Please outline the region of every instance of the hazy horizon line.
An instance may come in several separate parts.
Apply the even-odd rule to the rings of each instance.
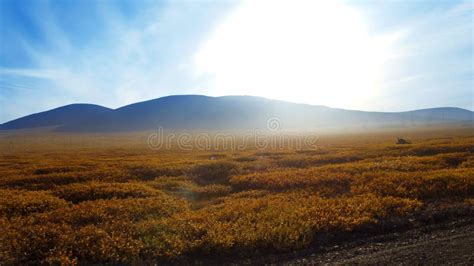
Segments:
[[[102,105],[93,103],[81,102],[71,103],[59,106],[49,109],[42,111],[29,114],[5,121],[0,123],[3,124],[19,119],[32,115],[41,113],[46,112],[60,108],[73,105],[91,105],[98,106],[109,109],[112,111],[128,106],[143,103],[152,101],[164,98],[172,97],[193,96],[212,98],[237,97],[259,98],[264,100],[268,100],[277,102],[288,103],[299,105],[316,106],[328,108],[335,109],[350,111],[368,112],[383,113],[399,113],[416,111],[423,110],[435,109],[444,108],[453,108],[474,112],[474,110],[469,109],[455,106],[447,106],[425,107],[421,107],[417,109],[406,110],[402,111],[385,111],[371,110],[349,109],[338,107],[333,107],[325,105],[319,104],[313,104],[287,101],[260,96],[250,95],[245,94],[241,95],[228,95],[214,96],[202,94],[171,94],[169,95],[163,96],[146,100],[130,103],[116,108],[112,108]]]

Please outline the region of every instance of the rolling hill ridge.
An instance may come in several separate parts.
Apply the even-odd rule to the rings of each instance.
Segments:
[[[340,109],[321,106],[293,103],[250,96],[234,96],[212,97],[200,95],[175,95],[132,104],[115,109],[110,109],[102,106],[90,104],[73,104],[30,115],[10,121],[0,125],[0,130],[30,129],[44,127],[50,127],[53,131],[66,132],[121,132],[151,130],[159,128],[178,129],[259,129],[266,128],[269,119],[276,118],[282,129],[296,129],[309,130],[321,128],[336,129],[403,127],[451,123],[463,123],[471,126],[474,121],[473,112],[465,109],[450,107],[424,109],[404,112],[370,112]]]

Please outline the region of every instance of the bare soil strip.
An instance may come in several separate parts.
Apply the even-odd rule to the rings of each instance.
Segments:
[[[474,217],[448,222],[441,224],[412,229],[408,231],[400,233],[395,233],[363,239],[346,244],[333,246],[325,251],[321,252],[289,259],[277,260],[268,263],[272,264],[293,265],[311,264],[314,265],[474,265]]]

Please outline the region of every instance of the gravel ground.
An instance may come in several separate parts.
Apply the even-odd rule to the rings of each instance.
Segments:
[[[338,246],[337,245],[321,252],[284,260],[270,262],[269,264],[288,265],[474,265],[474,218],[469,218],[452,222],[419,228],[400,233],[395,233],[364,239]]]

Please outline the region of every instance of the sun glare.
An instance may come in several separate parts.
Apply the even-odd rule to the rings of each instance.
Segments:
[[[377,88],[382,77],[384,64],[391,56],[390,47],[398,36],[374,36],[370,34],[362,17],[356,10],[340,2],[333,1],[248,1],[243,3],[221,23],[199,50],[194,59],[198,75],[206,75],[210,80],[211,94],[217,95],[232,94],[247,94],[304,103],[319,104],[337,107],[364,108],[366,103],[377,93]]]

